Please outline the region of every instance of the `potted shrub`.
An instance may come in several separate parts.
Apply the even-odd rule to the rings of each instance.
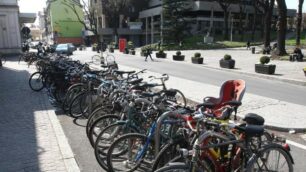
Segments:
[[[140,56],[141,55],[142,56],[146,56],[147,50],[147,48],[146,47],[142,47],[141,50]]]
[[[123,53],[125,54],[129,54],[129,49],[127,48],[125,48]]]
[[[235,66],[235,60],[232,59],[231,55],[225,54],[223,58],[219,61],[220,67],[224,68],[233,69]]]
[[[114,46],[112,45],[109,46],[109,51],[110,53],[114,53]]]
[[[306,77],[306,67],[304,68],[303,69],[304,74]]]
[[[98,45],[96,43],[92,45],[92,51],[97,51],[97,47]]]
[[[166,58],[167,54],[162,50],[158,50],[160,51],[156,52],[156,58]]]
[[[130,48],[130,53],[131,55],[135,55],[135,53],[136,53],[134,48],[132,48],[131,50]]]
[[[198,53],[198,52],[193,55],[195,56],[191,58],[192,62],[192,63],[197,64],[203,64],[203,59],[205,58],[201,57],[201,53]]]
[[[175,56],[174,54],[173,56],[173,60],[178,61],[184,61],[185,56],[180,54],[182,53],[179,51],[177,51]]]
[[[270,61],[270,57],[266,56],[262,56],[260,59],[260,64],[255,64],[255,71],[256,73],[269,74],[273,74],[275,73],[276,65],[268,65],[268,64]]]

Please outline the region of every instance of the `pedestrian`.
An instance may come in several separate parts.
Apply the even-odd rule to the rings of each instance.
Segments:
[[[146,51],[146,56],[145,61],[147,61],[148,55],[150,57],[151,61],[154,61],[151,55],[151,48],[147,48]]]
[[[246,43],[247,47],[247,50],[251,49],[250,48],[250,41],[247,41],[247,45]]]

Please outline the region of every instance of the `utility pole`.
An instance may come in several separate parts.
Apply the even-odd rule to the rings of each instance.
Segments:
[[[160,42],[162,47],[163,45],[163,21],[164,23],[163,19],[164,21],[163,16],[163,6],[164,2],[163,1],[165,0],[161,0],[161,9],[162,7],[161,12],[160,27]]]
[[[233,40],[233,15],[231,15],[231,43]]]

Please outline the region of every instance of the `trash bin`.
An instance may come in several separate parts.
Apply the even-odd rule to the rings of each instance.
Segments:
[[[252,47],[251,51],[252,49],[252,54],[255,54],[255,47]]]

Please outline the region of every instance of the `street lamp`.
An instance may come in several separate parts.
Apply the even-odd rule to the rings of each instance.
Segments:
[[[231,43],[233,40],[233,15],[231,15]]]
[[[160,44],[162,47],[163,43],[163,3],[164,5],[163,0],[161,2],[161,14],[160,29]]]

